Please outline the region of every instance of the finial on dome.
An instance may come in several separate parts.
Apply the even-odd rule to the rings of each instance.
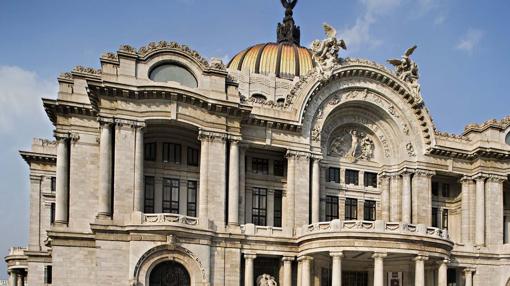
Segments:
[[[299,0],[281,0],[282,5],[286,9],[284,18],[283,23],[278,23],[277,32],[277,42],[282,43],[286,42],[289,43],[293,43],[300,46],[300,27],[296,26],[293,18],[293,10]]]

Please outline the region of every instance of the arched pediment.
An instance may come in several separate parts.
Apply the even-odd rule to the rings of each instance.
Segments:
[[[312,147],[314,138],[318,131],[317,122],[321,122],[320,117],[327,118],[327,111],[332,111],[335,107],[352,102],[357,102],[361,106],[376,106],[378,111],[386,114],[384,118],[392,122],[393,129],[398,128],[398,139],[407,141],[404,147],[409,154],[416,154],[411,157],[424,155],[434,143],[434,130],[433,123],[423,103],[421,96],[409,88],[406,83],[402,82],[392,73],[385,68],[372,62],[347,60],[336,68],[330,78],[325,80],[315,72],[309,74],[298,82],[285,103],[299,116],[298,120],[302,125],[303,136],[310,136]]]

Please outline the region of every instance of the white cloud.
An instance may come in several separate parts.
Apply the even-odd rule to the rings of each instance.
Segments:
[[[27,118],[31,121],[44,119],[44,111],[42,106],[41,97],[45,97],[54,98],[57,93],[57,83],[40,78],[35,72],[28,71],[16,66],[0,66],[0,134],[4,134],[15,130],[19,120],[25,122]]]
[[[461,38],[456,47],[457,49],[471,53],[478,46],[484,35],[484,31],[477,29],[469,29],[463,37]]]

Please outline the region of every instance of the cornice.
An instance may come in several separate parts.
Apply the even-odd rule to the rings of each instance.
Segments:
[[[481,124],[472,123],[467,125],[466,125],[464,130],[463,135],[465,135],[471,132],[482,132],[490,128],[494,128],[498,129],[503,130],[509,127],[510,127],[510,114],[502,119],[498,120],[496,119],[492,119],[488,120]]]
[[[55,127],[57,123],[57,115],[67,115],[71,114],[73,115],[96,116],[97,112],[93,109],[91,105],[78,103],[74,102],[60,100],[56,100],[43,98],[43,105],[48,116]]]
[[[55,154],[43,153],[34,152],[28,151],[19,151],[20,156],[24,159],[26,163],[30,165],[30,164],[34,162],[43,163],[47,163],[56,164],[56,160],[57,156]]]
[[[510,160],[510,151],[496,149],[490,148],[479,147],[473,151],[466,151],[455,149],[451,149],[444,147],[433,146],[430,150],[428,154],[443,157],[447,157],[451,158],[471,161],[484,158],[490,159],[505,160]]]

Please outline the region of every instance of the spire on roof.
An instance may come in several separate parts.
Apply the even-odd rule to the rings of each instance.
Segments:
[[[278,23],[277,32],[277,42],[280,43],[284,42],[291,43],[295,43],[296,45],[300,45],[300,27],[296,26],[293,18],[293,10],[296,5],[298,0],[281,0],[282,5],[286,9],[284,18],[282,23]]]

